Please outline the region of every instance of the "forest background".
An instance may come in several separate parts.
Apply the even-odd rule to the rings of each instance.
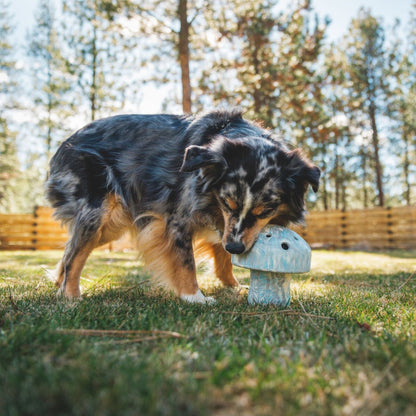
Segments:
[[[161,103],[160,111],[171,113],[196,113],[218,107],[240,106],[248,118],[258,121],[295,146],[300,146],[323,171],[321,189],[317,196],[309,195],[309,208],[317,210],[362,208],[374,206],[414,205],[416,201],[416,1],[412,1],[407,20],[387,26],[375,9],[359,8],[342,37],[335,40],[328,38],[331,23],[328,16],[317,14],[312,1],[279,2],[275,0],[68,0],[39,0],[34,13],[34,23],[21,43],[17,45],[14,35],[19,25],[8,0],[0,0],[0,212],[31,212],[36,205],[44,205],[43,184],[46,178],[48,161],[59,144],[71,133],[91,120],[119,113],[135,113],[140,108],[153,108],[155,99]]]

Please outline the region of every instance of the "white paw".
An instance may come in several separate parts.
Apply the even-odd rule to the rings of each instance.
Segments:
[[[205,297],[199,289],[198,289],[196,293],[191,295],[185,295],[183,294],[179,297],[183,300],[190,303],[209,304],[215,303],[215,299],[211,297]]]

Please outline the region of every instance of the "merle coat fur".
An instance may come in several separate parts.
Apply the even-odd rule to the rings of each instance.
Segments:
[[[213,256],[216,276],[227,286],[239,286],[231,271],[230,253],[241,253],[250,249],[262,227],[270,222],[282,225],[302,220],[304,213],[304,196],[309,184],[316,191],[319,184],[320,170],[308,161],[299,149],[291,150],[268,131],[244,119],[239,111],[214,111],[198,117],[167,115],[121,115],[95,121],[75,133],[64,142],[51,160],[49,177],[46,186],[48,198],[55,210],[55,216],[69,226],[70,236],[63,257],[57,268],[57,284],[67,297],[80,297],[79,280],[81,271],[90,253],[94,248],[117,238],[127,230],[133,230],[137,236],[138,245],[147,265],[157,277],[170,285],[180,297],[189,301],[204,302],[208,301],[199,290],[196,279],[194,253],[200,250]]]

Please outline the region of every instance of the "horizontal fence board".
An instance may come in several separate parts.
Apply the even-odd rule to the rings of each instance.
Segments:
[[[313,247],[324,247],[353,249],[358,248],[393,249],[397,248],[416,249],[416,207],[397,207],[393,208],[373,208],[364,210],[313,212],[308,213],[306,217],[306,226],[298,225],[291,227]],[[64,248],[67,238],[66,228],[52,218],[53,210],[48,207],[38,207],[34,214],[0,214],[0,250],[33,250],[60,249]],[[132,237],[127,234],[119,240],[101,247],[114,250],[134,249],[135,245]]]

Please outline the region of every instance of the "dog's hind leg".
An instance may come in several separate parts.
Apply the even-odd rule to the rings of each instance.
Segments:
[[[80,287],[80,275],[83,268],[88,257],[91,252],[96,246],[96,241],[92,240],[82,247],[77,247],[79,248],[69,250],[67,257],[64,256],[64,279],[62,284],[61,289],[66,298],[77,298],[81,296]]]
[[[97,245],[100,238],[99,232],[100,224],[100,209],[89,210],[85,207],[76,218],[71,225],[71,236],[66,245],[63,257],[57,268],[57,277],[56,284],[60,287],[60,291],[66,298],[76,298],[80,297],[80,287],[79,285],[81,272],[90,253]]]
[[[122,206],[119,199],[114,195],[109,195],[104,202],[103,207],[91,209],[84,207],[76,218],[71,227],[71,237],[66,246],[63,258],[57,268],[57,277],[56,284],[60,287],[60,291],[68,298],[75,298],[80,296],[80,289],[79,285],[81,272],[90,253],[95,248],[110,242],[120,237],[131,222],[131,220],[127,212]]]

